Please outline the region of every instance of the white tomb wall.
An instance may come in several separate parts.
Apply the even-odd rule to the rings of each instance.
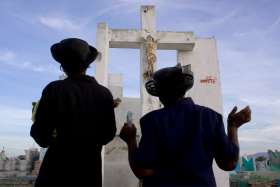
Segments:
[[[200,105],[206,106],[216,111],[221,114],[223,114],[221,87],[219,67],[217,55],[217,51],[215,39],[211,38],[199,38],[196,40],[196,44],[193,51],[187,52],[178,52],[178,62],[182,62],[184,64],[191,64],[192,71],[194,72],[194,85],[192,89],[186,94],[191,96],[196,103]]]
[[[133,113],[133,119],[136,126],[138,130],[138,135],[140,131],[139,122],[139,120],[141,116],[141,102],[140,98],[126,97],[123,96],[123,82],[122,75],[120,74],[109,74],[109,80],[108,87],[110,90],[114,98],[120,98],[122,101],[119,106],[115,109],[115,113],[117,128],[117,133],[115,134],[119,135],[120,130],[124,124],[126,120],[126,115],[128,111],[132,111]]]
[[[217,52],[216,42],[214,38],[197,38],[195,44],[193,51],[178,51],[177,61],[183,64],[191,64],[194,75],[194,87],[185,95],[192,97],[195,103],[204,106],[208,107],[223,115],[222,95],[221,90],[221,85],[219,67]],[[216,182],[218,187],[229,187],[229,174],[226,172],[218,168],[216,163],[214,162],[213,166]]]

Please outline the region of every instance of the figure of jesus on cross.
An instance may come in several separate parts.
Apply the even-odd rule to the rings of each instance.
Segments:
[[[182,55],[186,52],[192,50],[194,46],[194,37],[192,32],[156,32],[155,10],[154,6],[141,6],[141,30],[127,29],[109,29],[107,24],[103,23],[99,24],[97,29],[96,46],[101,54],[96,63],[96,71],[95,76],[100,83],[107,86],[108,82],[108,48],[136,48],[140,49],[140,62],[141,66],[140,71],[140,80],[141,84],[140,88],[142,105],[142,116],[148,112],[159,108],[160,106],[158,99],[152,96],[148,95],[144,87],[145,83],[156,68],[156,49],[167,50],[178,50],[178,55]]]

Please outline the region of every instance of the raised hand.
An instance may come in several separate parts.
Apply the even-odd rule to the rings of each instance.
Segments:
[[[127,143],[128,143],[133,140],[135,140],[136,136],[137,130],[134,124],[131,124],[125,123],[121,130],[120,134],[120,138]]]
[[[121,99],[119,98],[117,98],[115,99],[114,100],[113,106],[114,108],[118,107],[121,102]]]
[[[234,127],[238,128],[244,124],[250,121],[251,119],[251,110],[249,106],[246,107],[241,110],[242,111],[237,112],[237,107],[235,106],[229,114],[228,117],[227,122],[228,120],[228,126],[230,127]]]

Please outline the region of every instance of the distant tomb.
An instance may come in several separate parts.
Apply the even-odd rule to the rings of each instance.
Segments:
[[[5,153],[4,148],[0,153],[0,178],[18,177],[33,176],[37,176],[38,172],[35,172],[34,167],[37,160],[39,160],[39,153],[37,149],[35,148],[31,148],[27,150],[25,150],[25,155],[21,155],[17,157],[7,157]]]

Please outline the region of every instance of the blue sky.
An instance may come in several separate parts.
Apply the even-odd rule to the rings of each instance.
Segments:
[[[248,153],[280,148],[280,89],[279,85],[280,75],[279,61],[280,57],[280,0],[239,0],[235,1],[217,0],[161,0],[147,1],[125,0],[105,0],[101,1],[83,0],[79,1],[61,0],[38,1],[34,0],[0,0],[0,20],[1,24],[0,37],[0,146],[4,146],[11,155],[21,153],[23,149],[32,146],[33,142],[29,135],[29,131],[31,124],[31,102],[40,98],[41,91],[48,82],[55,80],[62,74],[57,63],[51,58],[49,47],[54,43],[68,37],[80,37],[95,46],[96,26],[98,22],[107,22],[111,28],[140,28],[140,5],[150,4],[156,6],[157,30],[180,31],[193,31],[197,37],[215,37],[217,41],[221,76],[224,107],[225,116],[234,105],[243,106],[250,105],[253,111],[252,122],[241,128],[239,133],[242,153]],[[127,96],[139,96],[139,80],[139,50],[110,49],[110,73],[124,73],[124,91]],[[175,51],[159,51],[158,56],[159,67],[162,67],[175,64],[176,56]],[[88,71],[89,75],[94,73],[93,67]]]

